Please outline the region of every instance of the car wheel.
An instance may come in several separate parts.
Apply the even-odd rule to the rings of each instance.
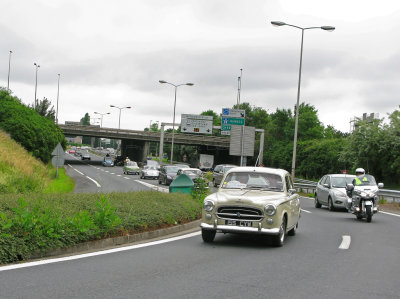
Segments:
[[[321,208],[321,204],[319,202],[317,195],[315,195],[315,208]]]
[[[297,231],[298,226],[298,222],[288,233],[289,236],[295,236]]]
[[[328,201],[328,207],[329,211],[334,211],[335,210],[335,206],[334,208],[332,200],[329,196]]]
[[[279,230],[279,234],[275,236],[274,237],[274,245],[277,247],[282,247],[284,243],[286,235],[286,227],[287,223],[286,221],[286,217],[283,217],[281,225]]]
[[[215,238],[216,232],[215,230],[208,230],[202,229],[202,238],[205,243],[209,243],[213,242]]]
[[[158,180],[158,184],[161,184],[161,182],[162,181]]]
[[[218,186],[215,181],[215,179],[213,179],[213,183],[214,187],[217,187]]]

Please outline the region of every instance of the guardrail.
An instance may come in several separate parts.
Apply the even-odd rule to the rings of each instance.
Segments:
[[[306,193],[311,194],[315,193],[317,183],[316,182],[299,179],[295,179],[295,183],[294,184],[297,190],[299,191],[301,190]],[[387,202],[400,202],[400,191],[394,190],[384,189],[380,189],[378,193],[379,196]]]

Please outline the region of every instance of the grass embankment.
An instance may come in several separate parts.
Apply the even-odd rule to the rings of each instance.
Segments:
[[[8,134],[0,129],[0,194],[18,194],[38,192],[52,193],[67,192],[73,191],[74,183],[72,179],[65,175],[65,170],[62,168],[59,169],[59,178],[56,180],[56,169],[50,164],[46,166],[39,160],[34,157],[19,144],[12,139]]]
[[[104,195],[94,194],[32,194],[26,195],[22,201],[21,196],[13,194],[7,195],[0,195],[0,264],[9,263],[29,258],[32,254],[46,251],[57,248],[67,247],[81,242],[113,236],[126,235],[192,221],[200,217],[201,209],[199,202],[184,194],[168,194],[156,192],[134,192],[130,193],[112,193]]]

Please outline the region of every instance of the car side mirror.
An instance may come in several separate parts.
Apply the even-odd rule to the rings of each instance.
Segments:
[[[297,190],[295,189],[289,189],[289,194],[292,195],[297,193]]]
[[[380,189],[384,187],[384,184],[382,183],[378,183],[378,188]]]
[[[354,189],[354,185],[352,184],[347,184],[346,187],[346,191],[353,191]]]
[[[329,188],[330,188],[329,185],[330,184],[323,184],[324,187]]]

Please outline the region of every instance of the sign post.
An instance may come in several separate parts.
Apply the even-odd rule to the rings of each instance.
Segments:
[[[58,178],[58,168],[63,166],[64,164],[65,159],[64,158],[64,151],[60,143],[59,142],[54,150],[53,149],[52,156],[53,156],[52,161],[52,165],[56,167],[57,169],[56,178]]]

